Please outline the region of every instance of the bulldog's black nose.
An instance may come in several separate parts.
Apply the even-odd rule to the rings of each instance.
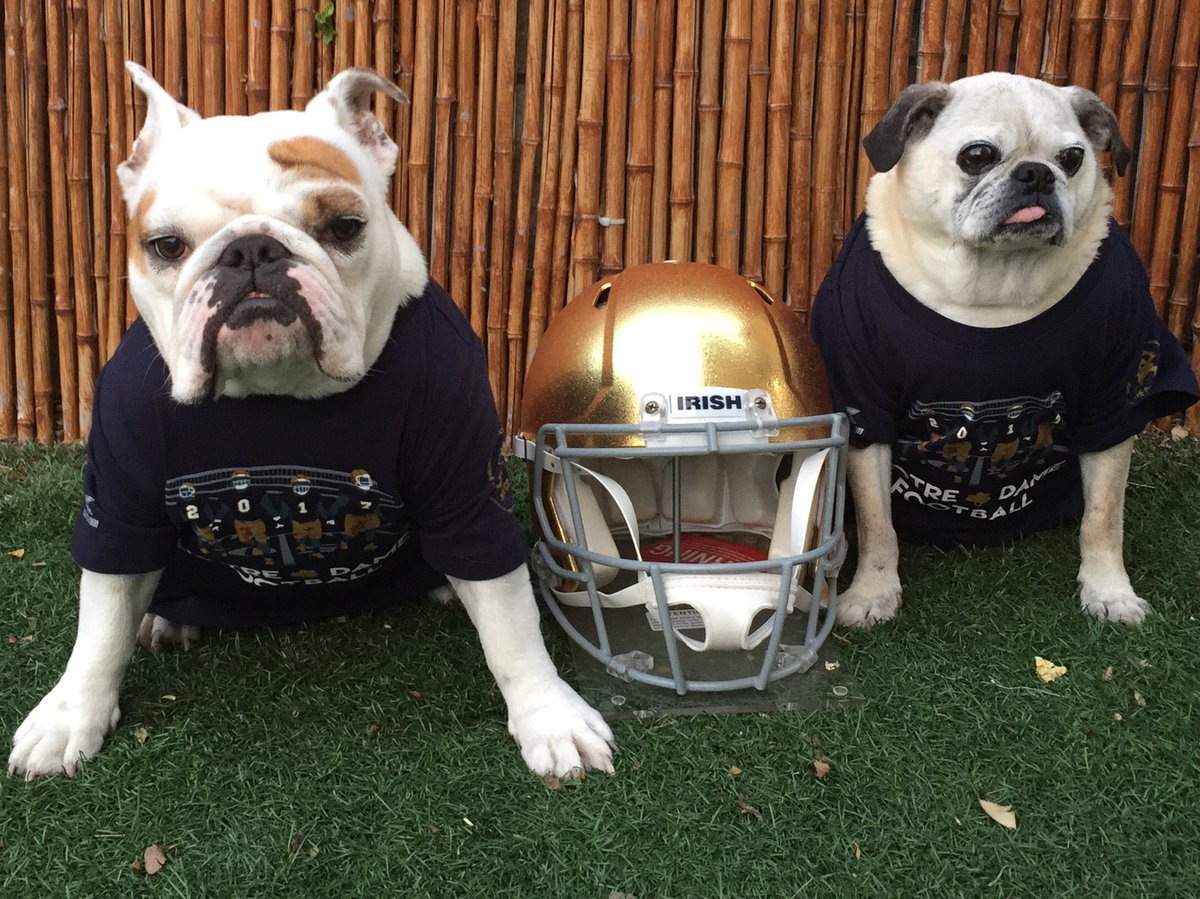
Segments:
[[[1052,193],[1055,185],[1055,176],[1053,170],[1046,164],[1034,162],[1024,162],[1014,168],[1011,173],[1011,177],[1026,187],[1026,189],[1034,193]]]
[[[227,246],[218,259],[218,266],[225,268],[252,270],[290,257],[290,251],[280,242],[268,235],[247,235],[236,239]]]

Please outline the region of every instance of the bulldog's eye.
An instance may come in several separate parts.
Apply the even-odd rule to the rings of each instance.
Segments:
[[[366,222],[362,219],[354,216],[344,215],[332,219],[328,226],[328,233],[333,240],[343,244],[354,240],[365,228]]]
[[[1065,173],[1069,176],[1076,174],[1082,165],[1085,157],[1085,152],[1083,148],[1079,147],[1069,147],[1061,151],[1058,157],[1058,161]]]
[[[167,235],[146,241],[147,247],[159,258],[164,261],[173,262],[181,260],[187,253],[189,248],[185,240],[177,235]]]
[[[957,158],[957,164],[966,174],[973,175],[981,174],[987,169],[993,166],[1000,158],[999,150],[994,146],[985,142],[976,142],[968,145],[961,150]]]

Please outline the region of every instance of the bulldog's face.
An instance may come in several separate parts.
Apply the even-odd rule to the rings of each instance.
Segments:
[[[375,89],[403,100],[400,90],[368,69],[342,72],[303,110],[203,119],[171,98],[144,70],[129,64],[135,83],[148,98],[147,119],[130,158],[117,169],[130,214],[129,273],[132,296],[170,370],[172,397],[185,403],[212,396],[275,393],[314,398],[346,389],[362,377],[381,351],[396,307],[423,290],[428,275],[418,247],[386,205],[387,182],[395,166],[396,147],[367,107]]]
[[[977,247],[1022,248],[1070,243],[1078,223],[1106,207],[1112,196],[1097,163],[1096,150],[1112,150],[1116,170],[1122,174],[1131,154],[1121,139],[1114,114],[1091,92],[1075,87],[1060,88],[1034,79],[1003,73],[989,73],[949,83],[932,82],[907,88],[864,142],[869,158],[879,172],[893,172],[903,215],[917,227],[950,243],[964,242]]]

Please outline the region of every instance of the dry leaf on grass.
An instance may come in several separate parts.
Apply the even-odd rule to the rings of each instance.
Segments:
[[[306,838],[305,833],[297,832],[292,835],[289,844],[289,851],[292,853],[297,853],[303,845]]]
[[[813,760],[813,766],[818,779],[823,779],[832,770],[831,766],[828,762],[818,759]]]
[[[1111,681],[1113,677],[1113,665],[1107,666],[1102,675],[1102,679],[1105,681]]]
[[[177,700],[177,696],[172,694],[165,694],[161,696],[162,701],[172,702]]]
[[[158,844],[153,844],[145,849],[143,858],[145,869],[147,875],[155,875],[166,865],[167,859],[163,851]]]
[[[854,856],[856,860],[861,859],[862,853],[861,848],[857,841],[852,841],[854,849]]]
[[[736,799],[740,814],[751,816],[758,820],[762,820],[762,814],[758,809],[747,802],[744,796],[739,795]]]
[[[17,559],[22,559],[26,552],[24,548],[20,548],[9,552],[7,554]]]
[[[147,740],[149,736],[148,730],[144,727],[139,727],[133,731],[133,736],[138,744],[144,744]]]
[[[1133,696],[1135,703],[1139,706],[1144,707],[1146,704],[1146,700],[1142,694],[1138,691],[1134,691]]]
[[[1173,441],[1183,440],[1189,436],[1189,429],[1181,425],[1177,425],[1172,428],[1170,434]]]
[[[1035,669],[1038,677],[1044,682],[1049,683],[1066,674],[1068,670],[1066,666],[1058,665],[1051,661],[1039,656],[1035,656]]]
[[[735,766],[730,766],[728,770],[729,776],[733,777],[737,777],[741,775],[742,771],[739,767]]]
[[[825,661],[824,666],[826,671],[834,671],[840,669],[840,662],[836,661]]]
[[[1010,830],[1015,830],[1017,827],[1016,818],[1011,806],[1002,806],[986,800],[980,799],[978,804],[988,816],[1004,827]]]

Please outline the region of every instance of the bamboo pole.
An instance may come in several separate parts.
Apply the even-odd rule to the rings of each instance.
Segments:
[[[133,90],[123,66],[125,55],[120,28],[117,0],[105,0],[105,27],[101,38],[105,48],[106,77],[109,85],[107,118],[109,202],[108,233],[110,270],[108,308],[109,323],[106,335],[110,341],[105,354],[106,360],[114,352],[133,313],[132,309],[127,310],[127,283],[125,269],[126,212],[116,174],[116,165],[126,158],[128,148],[125,92]]]
[[[836,252],[835,230],[838,211],[836,184],[838,167],[838,147],[841,142],[840,113],[842,106],[842,79],[844,62],[841,56],[845,38],[846,6],[844,0],[831,0],[822,8],[820,44],[817,62],[818,103],[814,128],[811,252],[809,295],[813,298]]]
[[[473,46],[461,48],[459,52],[478,60],[478,74],[471,79],[477,81],[478,95],[465,88],[462,102],[471,104],[477,127],[472,134],[472,143],[463,149],[463,155],[474,154],[473,166],[464,171],[462,183],[464,203],[462,213],[471,224],[465,233],[469,245],[464,245],[464,290],[469,291],[472,326],[481,337],[485,336],[491,301],[487,291],[488,267],[488,244],[493,196],[493,141],[495,130],[495,103],[497,55],[497,10],[493,0],[487,0],[477,7],[472,3],[469,7],[472,22],[463,21],[459,37],[478,29],[478,39]],[[496,383],[500,378],[500,371],[493,366],[502,360],[489,360],[489,377]]]
[[[323,70],[323,81],[327,81],[335,74],[353,65],[353,44],[355,37],[355,8],[353,0],[339,0],[335,3],[334,16],[335,25],[331,59],[328,68]],[[438,18],[444,21],[444,15]]]
[[[840,154],[839,165],[841,170],[835,185],[836,201],[833,234],[835,249],[840,246],[845,233],[855,214],[855,189],[858,157],[861,152],[857,136],[858,116],[854,111],[860,109],[864,42],[866,27],[866,0],[850,0],[847,10],[844,58],[846,65],[843,72],[842,94],[843,100],[839,113]]]
[[[50,264],[46,227],[48,220],[47,186],[50,178],[47,166],[47,68],[44,6],[35,2],[26,6],[24,19],[25,79],[25,119],[27,131],[23,139],[26,156],[28,225],[26,249],[29,271],[30,338],[32,342],[33,386],[35,437],[40,443],[53,443],[55,438],[54,392],[51,358],[51,304],[46,290]]]
[[[525,346],[530,227],[535,169],[538,165],[538,152],[541,141],[543,95],[535,88],[543,79],[544,62],[548,53],[546,45],[546,0],[529,0],[525,76],[526,85],[521,144],[521,155],[514,208],[512,267],[508,292],[506,334],[508,349],[507,396],[504,404],[506,433],[514,433],[520,423],[520,403],[525,367]]]
[[[1131,7],[1131,15],[1122,55],[1120,80],[1117,87],[1117,102],[1114,110],[1121,134],[1136,144],[1135,165],[1123,178],[1115,178],[1113,184],[1113,215],[1119,224],[1129,227],[1134,189],[1138,172],[1143,168],[1137,129],[1138,116],[1143,97],[1147,45],[1149,40],[1151,3],[1133,3]]]
[[[1157,200],[1154,222],[1143,231],[1153,235],[1147,246],[1150,254],[1149,277],[1150,291],[1158,314],[1166,319],[1173,253],[1179,234],[1179,217],[1185,184],[1190,112],[1195,91],[1197,62],[1200,55],[1200,0],[1181,0],[1173,56],[1170,65],[1170,94],[1161,162],[1158,168]],[[1179,240],[1181,270],[1186,267],[1184,244],[1191,240],[1191,257],[1195,256],[1195,234]],[[1175,314],[1176,337],[1182,337],[1183,316]]]
[[[1187,144],[1186,187],[1179,227],[1178,260],[1171,294],[1167,304],[1167,323],[1171,331],[1183,341],[1185,337],[1189,308],[1195,299],[1197,283],[1196,273],[1197,255],[1200,250],[1200,78],[1194,77],[1190,118],[1191,128]],[[1194,332],[1191,337],[1196,358],[1200,361],[1200,341]],[[1200,303],[1195,313],[1200,319]],[[1194,434],[1200,437],[1200,429]]]
[[[78,394],[77,401],[78,439],[86,438],[90,433],[95,381],[99,366],[95,302],[91,277],[93,267],[90,235],[88,154],[89,112],[87,95],[89,91],[88,74],[87,0],[71,0],[67,10],[69,89],[67,108],[70,113],[70,123],[67,129],[67,186],[71,241],[71,264],[75,311],[75,348]],[[166,33],[171,34],[169,19]]]
[[[882,48],[888,46],[888,37],[892,29],[893,3],[868,3],[866,26],[866,49],[863,68],[861,113],[859,132],[865,136],[877,124],[889,107],[889,60]],[[864,209],[866,188],[873,171],[859,142],[857,154],[857,188],[855,192],[855,211]],[[894,48],[894,53],[906,55],[901,48]]]
[[[203,0],[203,17],[201,37],[201,82],[203,86],[203,108],[196,110],[206,117],[221,114],[224,110],[225,97],[224,10],[224,3],[217,0]]]
[[[489,278],[486,291],[488,312],[486,348],[492,389],[502,422],[506,420],[510,387],[506,380],[510,365],[507,355],[508,345],[505,332],[509,311],[507,305],[512,265],[510,249],[512,237],[513,151],[515,107],[517,33],[517,9],[514,3],[501,3],[496,28],[497,57],[495,87],[494,152],[490,264],[484,274]]]
[[[470,303],[470,237],[473,233],[470,215],[474,198],[472,194],[475,178],[475,29],[476,10],[475,0],[458,0],[455,10],[457,14],[457,44],[455,51],[454,154],[454,179],[450,188],[454,213],[450,233],[450,294],[475,326],[477,313]],[[475,333],[483,332],[481,327]]]
[[[443,285],[448,285],[451,201],[451,167],[453,122],[457,88],[454,65],[457,23],[451,13],[454,0],[439,0],[436,21],[437,40],[434,138],[431,150],[434,162],[433,169],[432,229],[429,257],[430,276]],[[465,314],[469,312],[467,292],[457,294],[451,293],[455,300]]]
[[[812,260],[812,179],[814,127],[813,117],[817,61],[817,48],[820,29],[820,0],[799,0],[796,32],[797,36],[792,96],[795,100],[792,111],[790,137],[791,147],[789,173],[789,229],[790,235],[787,299],[798,310],[805,314],[810,307]]]
[[[316,59],[317,85],[323,88],[331,79],[337,70],[335,63],[335,49],[332,42],[328,42],[318,34],[318,38],[314,43]],[[324,7],[324,3],[319,3],[318,8]],[[334,22],[337,23],[336,8]]]
[[[725,4],[712,0],[705,0],[701,25],[701,43],[697,113],[697,163],[695,221],[695,245],[694,260],[710,264],[715,261],[715,247],[718,139],[721,117],[720,83],[721,71],[721,45],[723,37]]]
[[[271,24],[269,0],[249,0],[247,20],[247,46],[246,77],[244,93],[246,113],[253,114],[267,110],[270,102],[270,54]]]
[[[1117,90],[1120,78],[1121,54],[1130,20],[1130,0],[1109,0],[1104,5],[1100,46],[1096,80],[1094,91],[1106,105],[1115,110],[1117,99]],[[1125,139],[1133,141],[1133,135],[1127,134]]]
[[[918,76],[921,83],[938,80],[942,77],[943,61],[945,53],[945,21],[946,15],[945,0],[926,0],[921,18],[921,38],[918,54]]]
[[[717,182],[715,247],[717,264],[734,271],[740,271],[740,250],[742,227],[742,179],[744,168],[744,148],[750,43],[751,12],[747,4],[733,4],[727,10],[724,43],[724,63],[720,137],[717,161]]]
[[[743,197],[743,219],[740,272],[747,277],[759,282],[763,281],[763,241],[765,206],[766,158],[767,143],[766,130],[768,83],[770,71],[771,3],[763,0],[755,0],[751,7],[751,19],[749,53],[745,155]]]
[[[1158,199],[1155,181],[1159,174],[1163,155],[1163,139],[1170,82],[1171,48],[1174,41],[1179,4],[1178,0],[1160,0],[1155,9],[1148,55],[1142,119],[1142,136],[1137,171],[1137,191],[1131,223],[1130,238],[1142,261],[1149,261],[1152,255],[1150,243],[1153,235],[1155,207]]]
[[[267,108],[278,110],[286,109],[289,104],[289,50],[292,45],[294,34],[292,26],[292,4],[286,0],[272,0],[269,43],[268,82]]]
[[[893,48],[888,96],[892,97],[897,96],[904,87],[910,83],[909,68],[911,38],[913,31],[914,0],[897,0],[895,18],[897,33],[895,39],[901,42],[899,48]]]
[[[946,5],[944,32],[944,50],[942,60],[941,81],[952,81],[959,77],[961,69],[962,39],[966,15],[965,0],[950,0]]]
[[[4,7],[8,160],[9,228],[12,266],[12,329],[15,364],[14,369],[16,384],[16,436],[19,441],[30,441],[35,437],[31,327],[29,258],[26,251],[29,237],[25,138],[28,133],[23,107],[26,61],[19,0],[5,0]]]
[[[692,258],[693,216],[696,199],[694,187],[694,164],[696,97],[696,48],[698,36],[697,11],[697,0],[679,0],[676,18],[675,56],[673,71],[672,142],[670,239],[669,252],[672,258],[684,260]]]
[[[784,294],[787,245],[788,191],[778,186],[788,184],[789,172],[790,127],[792,114],[793,38],[795,30],[796,12],[794,0],[780,0],[774,5],[771,28],[769,75],[766,128],[766,172],[763,238],[763,284],[773,296],[782,298]]]
[[[428,183],[431,150],[430,142],[434,85],[434,62],[433,51],[436,33],[436,21],[432,0],[417,0],[414,37],[409,156],[408,161],[408,229],[424,252],[429,254]]]
[[[673,92],[674,26],[675,9],[672,2],[658,2],[654,33],[653,109],[653,165],[651,183],[649,257],[651,261],[660,261],[669,257],[669,199],[671,180],[671,159]],[[591,282],[585,282],[576,286],[581,289]]]
[[[390,81],[396,81],[396,73],[394,64],[395,46],[395,21],[394,0],[376,0],[371,16],[374,38],[371,59],[363,65],[371,65],[380,76]],[[374,114],[390,133],[393,117],[391,110],[392,101],[381,92],[376,92],[374,99]],[[366,32],[366,16],[359,18],[362,23],[362,32]],[[393,139],[399,147],[399,135],[393,135]]]
[[[202,32],[203,34],[204,6],[203,2],[185,2],[183,6],[184,12],[184,34],[181,38],[184,48],[186,92],[179,95],[192,109],[203,115],[207,109],[204,77]],[[89,4],[90,10],[95,11],[95,4]],[[93,33],[98,33],[98,26],[91,29]],[[93,81],[93,93],[97,86]]]
[[[1102,0],[1075,0],[1071,12],[1070,65],[1070,83],[1077,85],[1091,85],[1095,83],[1097,63],[1097,48],[1100,40]]]
[[[982,73],[988,70],[993,55],[991,20],[993,3],[972,0],[968,16],[967,69],[966,73],[968,76]]]
[[[315,54],[314,41],[319,40],[315,31],[315,15],[314,0],[298,0],[295,5],[293,41],[291,107],[298,110],[303,108],[312,97],[315,78],[314,66]]]
[[[246,0],[226,0],[224,12],[224,23],[225,39],[223,67],[224,73],[225,99],[223,113],[243,116],[247,110],[246,84],[247,76],[247,14]]]
[[[411,101],[397,105],[395,113],[394,140],[399,149],[394,180],[393,207],[406,223],[409,206],[410,158],[412,127],[412,106],[415,60],[415,22],[416,10],[414,0],[400,0],[396,12],[396,34],[398,38],[396,67],[397,71],[396,83]]]
[[[47,2],[44,8],[46,61],[47,65],[46,104],[48,119],[49,178],[51,191],[51,227],[69,222],[67,192],[67,149],[66,145],[68,97],[67,90],[67,51],[65,39],[65,8],[55,2]],[[69,442],[78,441],[78,374],[74,339],[76,331],[75,297],[71,289],[71,246],[74,233],[56,227],[52,243],[55,334],[57,338],[58,385],[61,402],[62,439]],[[54,397],[52,391],[46,402],[51,411],[50,436],[54,434]]]
[[[1046,14],[1047,0],[1022,0],[1020,8],[1020,19],[1017,42],[1017,50],[1015,72],[1028,77],[1038,77],[1041,69],[1043,47],[1047,35]]]
[[[17,436],[17,401],[16,358],[20,351],[14,315],[14,304],[17,299],[15,274],[17,262],[13,257],[10,230],[12,223],[9,205],[9,188],[13,183],[8,161],[9,145],[9,111],[6,103],[0,99],[0,183],[5,189],[0,190],[0,440],[14,440]],[[7,88],[8,64],[0,65],[0,98],[9,96]],[[7,60],[10,47],[7,30],[7,14],[5,20],[5,55]],[[15,277],[10,285],[10,274]]]
[[[1021,14],[1021,0],[1000,0],[997,15],[997,30],[992,69],[1002,71],[1015,71],[1015,62],[1016,36]]]
[[[554,246],[556,189],[560,160],[565,83],[566,31],[566,0],[553,0],[552,29],[548,50],[550,61],[545,67],[544,93],[550,109],[544,121],[542,168],[538,194],[532,282],[525,350],[526,362],[533,357],[548,320],[551,297],[550,292],[551,260]]]
[[[578,131],[577,202],[572,282],[575,292],[594,282],[599,276],[600,250],[600,232],[599,228],[604,104],[605,100],[605,53],[607,45],[608,9],[605,3],[585,4],[580,106],[577,122]]]
[[[627,96],[629,84],[630,53],[628,28],[629,7],[625,0],[609,0],[606,52],[606,127],[607,142],[604,158],[603,225],[600,276],[620,271],[625,265],[624,239],[626,226],[625,202],[626,194],[625,164],[627,157]]]
[[[629,120],[629,155],[626,163],[625,266],[633,266],[650,260],[650,205],[653,169],[653,116],[654,0],[634,0],[633,7],[629,93],[626,97]]]
[[[577,124],[581,87],[583,21],[582,0],[568,0],[566,24],[567,35],[565,79],[566,79],[562,114],[560,159],[557,177],[556,221],[554,231],[548,311],[548,321],[552,321],[557,312],[569,300],[567,283],[570,270],[570,242],[572,234],[577,146]]]
[[[107,233],[109,171],[107,145],[107,95],[110,89],[106,81],[106,55],[102,40],[102,9],[96,2],[85,2],[88,19],[88,52],[90,117],[90,151],[89,155],[91,195],[91,243],[93,255],[93,272],[98,338],[98,358],[101,365],[108,357],[110,345],[114,345],[108,334],[109,316],[109,263]]]
[[[184,0],[164,0],[163,11],[161,19],[162,25],[161,35],[163,66],[161,83],[176,97],[185,100],[185,61],[184,56],[186,44],[184,25]]]
[[[1041,79],[1058,86],[1065,86],[1070,79],[1067,62],[1071,27],[1070,6],[1071,0],[1050,0],[1047,15],[1046,43],[1045,57],[1041,74]]]
[[[355,0],[353,15],[355,22],[352,61],[352,65],[359,67],[373,67],[373,41],[375,33],[372,27],[371,10],[372,0]]]

